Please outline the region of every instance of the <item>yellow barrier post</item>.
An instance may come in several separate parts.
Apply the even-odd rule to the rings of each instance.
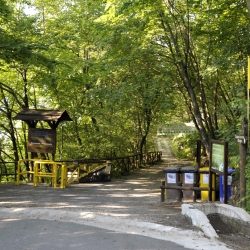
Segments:
[[[53,185],[56,189],[57,185],[57,165],[58,164],[54,163],[52,169],[53,167],[53,175],[52,180],[53,178],[54,182],[53,184],[55,185]]]
[[[18,172],[17,185],[20,185],[20,168],[21,170],[20,165],[20,161],[18,161]]]
[[[38,176],[37,178],[38,174],[38,163],[35,163],[34,166],[34,178],[33,176],[34,182],[33,180],[34,184],[33,182],[34,186],[36,186],[38,185]]]
[[[54,187],[55,187],[55,178],[54,180],[55,172],[55,167],[53,163],[50,165],[52,165],[51,172],[51,186]]]
[[[65,165],[62,165],[61,168],[61,179],[60,188],[65,188],[65,182],[66,178],[65,173]]]

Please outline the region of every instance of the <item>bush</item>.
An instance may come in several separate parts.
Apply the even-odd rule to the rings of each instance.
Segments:
[[[180,134],[176,136],[175,136],[169,140],[169,146],[174,156],[179,159],[194,160],[196,153],[197,140],[199,140],[199,135],[196,133],[192,133],[194,134]]]

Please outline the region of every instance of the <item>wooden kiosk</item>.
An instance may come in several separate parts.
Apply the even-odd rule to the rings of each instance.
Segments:
[[[28,109],[24,109],[18,113],[13,119],[16,120],[21,120],[27,123],[29,128],[28,141],[28,151],[31,152],[31,158],[34,159],[34,153],[51,153],[53,160],[56,150],[56,130],[60,122],[67,121],[72,121],[72,120],[66,110],[48,110]],[[50,129],[36,129],[37,122],[45,122],[49,125]]]
[[[27,123],[29,128],[28,135],[28,152],[31,152],[31,159],[25,159],[18,161],[18,184],[20,184],[20,177],[25,174],[29,175],[33,175],[34,182],[34,186],[38,186],[38,181],[43,177],[51,178],[52,186],[56,187],[57,183],[57,173],[60,163],[54,162],[55,155],[56,149],[56,130],[60,122],[67,121],[72,121],[72,120],[66,110],[47,110],[27,109],[23,109],[12,119],[17,120],[21,120]],[[46,160],[37,158],[37,153],[45,154],[47,153],[52,154],[52,160]],[[36,128],[38,122],[45,122],[49,125],[50,129]],[[21,164],[26,164],[26,171],[21,171]]]

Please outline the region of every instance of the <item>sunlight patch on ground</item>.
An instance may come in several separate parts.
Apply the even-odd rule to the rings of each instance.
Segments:
[[[76,184],[71,184],[68,186],[67,187],[70,191],[70,189],[75,187],[79,188],[90,187],[96,187],[103,186],[106,184],[100,183],[78,183]]]
[[[75,198],[73,199],[78,200],[88,200],[90,198],[88,197],[83,197],[75,196]]]
[[[135,197],[139,198],[142,197],[155,197],[157,196],[158,198],[159,194],[157,193],[147,193],[145,194],[111,194],[107,196],[112,197],[117,197],[115,198],[122,197]]]
[[[13,219],[4,219],[0,220],[2,222],[7,222],[18,221],[22,219],[11,218]]]
[[[137,185],[142,183],[138,181],[126,181],[126,183],[133,184],[137,184]]]
[[[148,190],[147,189],[143,189],[137,188],[138,189],[134,189],[134,191],[143,191],[148,192]],[[152,191],[152,190],[151,189],[151,191]]]
[[[145,184],[149,185],[147,184],[153,184],[153,182],[148,181],[144,180],[146,181],[127,181],[126,184],[142,185],[147,185]]]
[[[97,207],[102,208],[114,208],[127,209],[128,207],[127,206],[123,206],[111,205],[101,205]]]
[[[81,212],[80,214],[80,218],[85,219],[92,219],[92,218],[94,219],[96,215],[102,215],[116,217],[128,217],[132,215],[128,214],[121,214],[115,213],[99,212],[94,213],[90,212]]]
[[[110,213],[100,213],[98,214],[107,216],[116,217],[121,217],[126,218],[124,217],[129,217],[132,215],[130,214],[124,214]]]
[[[18,212],[23,211],[26,209],[24,208],[16,208],[12,211],[14,212]]]
[[[0,202],[0,204],[11,204],[9,203],[14,204],[18,204],[31,203],[31,201],[22,201],[18,202],[10,201],[12,202],[8,201],[10,202]]]
[[[80,214],[80,218],[94,218],[94,215],[96,214],[89,212],[81,212]]]
[[[62,196],[69,197],[74,197],[78,195],[76,194],[62,194]]]
[[[104,190],[111,191],[109,190],[116,191],[128,191],[129,189],[115,188],[101,188],[98,190],[106,191]]]

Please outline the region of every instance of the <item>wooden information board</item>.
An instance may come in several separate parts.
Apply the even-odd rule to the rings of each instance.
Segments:
[[[52,154],[56,152],[56,130],[54,129],[41,129],[31,128],[29,129],[28,140],[28,150],[29,152],[48,153],[52,153]]]

